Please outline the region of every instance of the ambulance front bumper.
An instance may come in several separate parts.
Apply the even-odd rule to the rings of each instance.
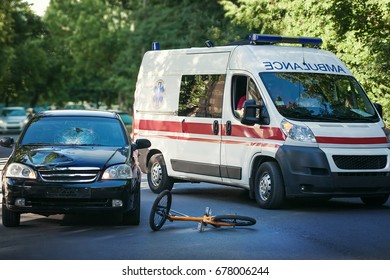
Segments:
[[[356,197],[368,195],[390,194],[390,186],[389,149],[383,149],[370,151],[366,151],[359,155],[353,154],[349,154],[343,149],[339,149],[338,154],[334,148],[332,151],[332,155],[330,155],[319,148],[291,146],[285,145],[280,147],[276,156],[281,168],[285,184],[287,197],[323,196],[340,197]]]

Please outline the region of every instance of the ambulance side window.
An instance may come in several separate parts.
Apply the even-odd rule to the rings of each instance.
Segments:
[[[225,75],[183,75],[181,80],[180,91],[178,114],[180,116],[214,118],[222,118],[222,107],[223,93],[225,81]]]

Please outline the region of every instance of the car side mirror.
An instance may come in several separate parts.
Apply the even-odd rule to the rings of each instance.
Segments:
[[[149,148],[151,146],[151,142],[147,139],[137,139],[135,142],[135,149],[142,149]]]
[[[11,137],[4,137],[0,139],[0,146],[8,148],[11,148],[12,147],[14,143],[14,139]]]

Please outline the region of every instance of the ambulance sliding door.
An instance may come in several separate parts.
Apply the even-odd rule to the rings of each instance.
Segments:
[[[177,152],[177,158],[171,159],[172,169],[176,174],[185,178],[204,179],[218,183],[221,182],[220,165],[220,155],[222,108],[224,86],[225,84],[225,75],[221,74],[190,74],[192,75],[182,75],[179,102],[178,115],[178,119],[181,123],[181,133],[179,133],[179,140],[176,148]]]

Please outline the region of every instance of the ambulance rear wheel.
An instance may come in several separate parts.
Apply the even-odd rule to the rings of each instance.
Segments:
[[[255,198],[257,203],[261,208],[270,209],[274,209],[281,208],[284,202],[285,198],[285,194],[283,178],[279,167],[276,162],[265,162],[260,165],[256,174],[255,183]]]
[[[168,176],[165,162],[162,154],[154,154],[150,159],[148,165],[148,171],[147,176],[149,187],[151,191],[158,194],[165,190],[171,190],[174,184],[173,179]]]

